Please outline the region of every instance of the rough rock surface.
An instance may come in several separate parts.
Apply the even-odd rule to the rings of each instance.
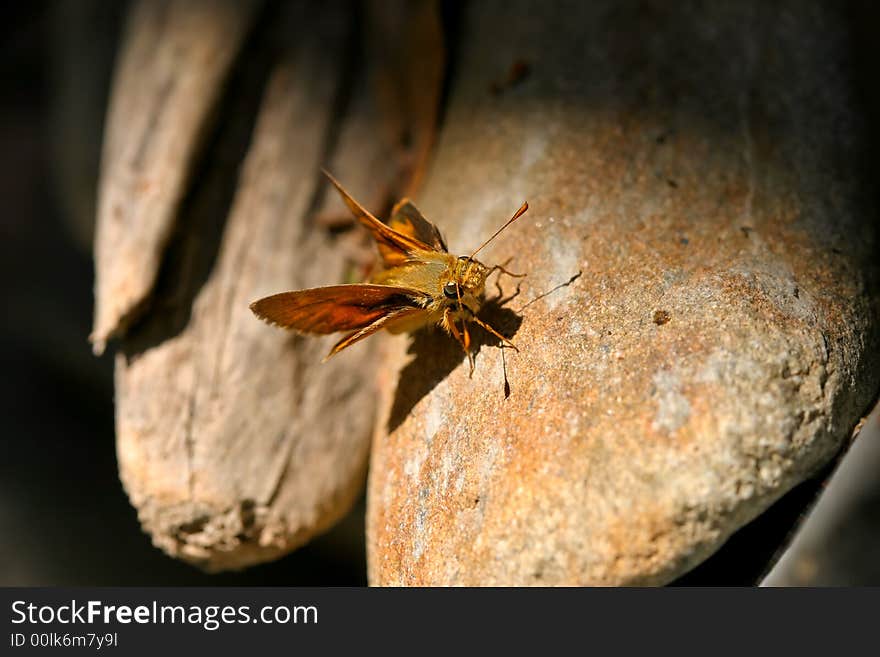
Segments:
[[[389,366],[383,369],[384,408],[372,454],[368,503],[368,556],[371,583],[382,585],[660,584],[669,581],[717,549],[729,535],[823,463],[840,447],[876,390],[877,320],[865,288],[875,238],[860,185],[859,121],[850,89],[847,35],[843,18],[828,5],[750,2],[723,5],[607,2],[561,4],[555,14],[529,17],[528,3],[471,3],[462,19],[463,33],[448,114],[419,205],[443,229],[452,250],[467,254],[528,198],[532,209],[480,255],[489,265],[516,256],[510,267],[528,274],[517,297],[483,316],[512,335],[519,353],[483,339],[472,380],[458,347],[439,332],[386,342]]]

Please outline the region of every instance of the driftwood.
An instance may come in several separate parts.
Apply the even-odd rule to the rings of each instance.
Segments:
[[[286,553],[338,519],[362,490],[376,396],[374,377],[378,364],[375,343],[322,364],[327,340],[304,340],[256,320],[247,306],[256,298],[288,289],[326,284],[364,275],[360,234],[331,234],[320,220],[343,210],[333,197],[324,198],[320,166],[330,166],[358,196],[379,204],[423,166],[432,138],[442,71],[441,57],[412,84],[435,109],[408,125],[406,117],[382,118],[377,81],[387,74],[377,56],[360,66],[347,3],[330,2],[319,8],[309,3],[272,7],[260,19],[222,98],[174,96],[133,109],[130,97],[145,72],[130,65],[131,52],[164,47],[143,8],[134,14],[126,48],[114,91],[114,112],[124,106],[138,115],[135,125],[163,125],[185,133],[188,147],[136,162],[135,174],[113,154],[131,151],[133,140],[164,143],[162,136],[118,130],[121,119],[109,123],[101,207],[109,208],[131,181],[173,176],[179,192],[163,195],[161,205],[136,196],[128,199],[136,235],[126,234],[108,210],[101,214],[97,258],[99,300],[96,323],[98,342],[108,335],[101,308],[133,307],[134,300],[119,290],[139,290],[140,313],[132,325],[119,324],[121,310],[113,315],[116,327],[123,332],[116,364],[117,443],[121,477],[143,525],[158,547],[209,570],[241,567]],[[190,165],[200,141],[190,138],[203,127],[180,119],[218,113],[195,172]],[[417,23],[435,55],[439,31],[435,14],[425,11]],[[195,58],[176,61],[174,80],[199,78],[204,63]],[[187,49],[208,52],[216,35],[190,30]],[[150,249],[149,263],[122,260],[129,248]],[[166,30],[174,31],[175,16],[187,2],[171,3]],[[414,137],[406,145],[394,141],[404,129]]]
[[[144,0],[133,7],[119,60],[105,134],[95,250],[96,270],[94,329],[91,337],[96,353],[102,353],[107,339],[123,330],[149,296],[159,270],[163,251],[170,237],[191,168],[223,82],[251,20],[255,3],[250,1],[197,0],[193,2],[158,2]]]

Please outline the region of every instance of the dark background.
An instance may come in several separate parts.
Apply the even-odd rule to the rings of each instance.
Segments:
[[[366,584],[362,503],[335,529],[284,559],[239,573],[210,575],[163,555],[143,532],[117,477],[113,417],[113,352],[94,358],[87,340],[91,325],[93,272],[89,245],[100,145],[102,115],[107,96],[122,2],[8,2],[0,12],[0,95],[0,232],[0,290],[6,311],[0,330],[0,411],[4,420],[0,464],[0,585],[259,585]]]

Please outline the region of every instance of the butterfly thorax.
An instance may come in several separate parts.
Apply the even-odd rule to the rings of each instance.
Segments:
[[[477,312],[481,305],[488,269],[485,265],[466,256],[457,257],[447,253],[429,252],[420,252],[417,258],[397,266],[381,270],[371,277],[371,282],[380,284],[411,288],[426,294],[422,302],[423,307],[434,312],[441,312],[448,308],[455,311],[456,315]]]

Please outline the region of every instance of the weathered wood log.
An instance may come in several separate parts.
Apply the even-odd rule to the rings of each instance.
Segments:
[[[362,491],[376,398],[377,353],[369,344],[321,364],[328,340],[300,338],[258,321],[247,308],[252,300],[278,291],[334,283],[363,276],[355,238],[329,233],[317,219],[336,210],[324,193],[320,166],[328,164],[358,196],[383,205],[396,186],[412,177],[415,163],[423,167],[434,128],[442,74],[442,55],[433,60],[433,70],[419,70],[424,97],[435,104],[432,119],[406,126],[420,146],[414,153],[384,135],[398,134],[400,123],[383,115],[370,79],[387,73],[375,70],[379,57],[359,65],[348,2],[330,2],[321,6],[285,3],[274,8],[248,46],[218,110],[218,126],[182,203],[170,210],[176,228],[168,243],[154,242],[163,263],[143,314],[124,330],[116,363],[117,446],[121,478],[143,525],[156,544],[170,554],[211,570],[243,567],[290,551],[336,521]],[[418,22],[433,50],[440,26],[435,17]],[[165,218],[146,206],[132,211],[152,223],[150,235]],[[98,258],[98,272],[112,278],[119,273]],[[123,76],[115,93],[127,94],[130,80]],[[114,178],[117,161],[109,160],[103,175]],[[184,169],[184,154],[178,152],[172,166]],[[261,91],[265,71],[271,70],[265,92]],[[124,138],[110,130],[108,140]],[[237,175],[242,151],[247,157]],[[141,33],[127,38],[146,41]]]
[[[105,132],[95,248],[96,271],[94,328],[91,338],[95,352],[101,354],[108,339],[122,331],[147,300],[158,273],[163,252],[170,237],[192,165],[224,80],[253,17],[255,0],[224,0],[166,1],[143,0],[135,4],[131,14],[117,68]]]

